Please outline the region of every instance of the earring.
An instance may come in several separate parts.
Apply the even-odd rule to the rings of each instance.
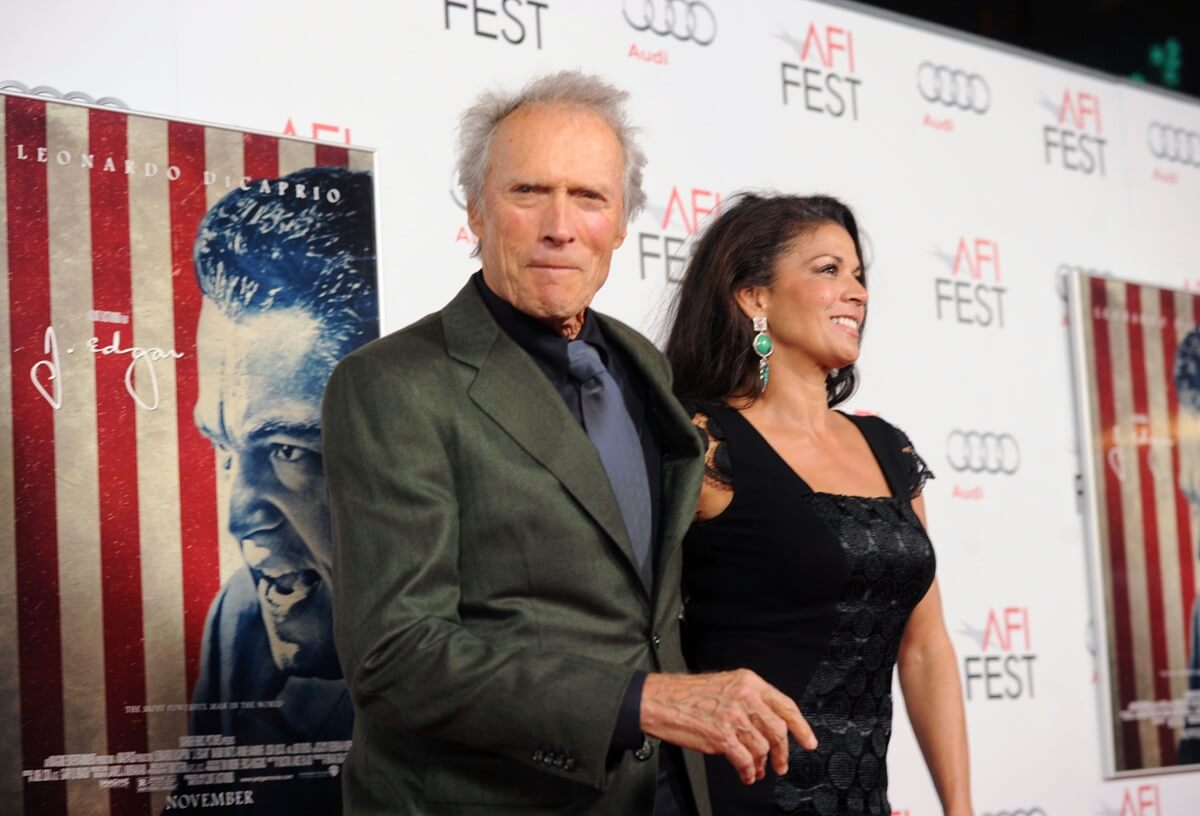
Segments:
[[[752,342],[753,351],[759,356],[758,369],[758,387],[760,393],[765,392],[768,384],[770,367],[768,360],[773,351],[773,343],[767,332],[767,316],[755,316],[753,320],[753,328],[756,333]]]
[[[837,376],[840,369],[834,368],[829,371],[828,376],[829,378],[833,378]]]

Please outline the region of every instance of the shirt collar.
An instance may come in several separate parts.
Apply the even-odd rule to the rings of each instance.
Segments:
[[[520,311],[492,291],[479,271],[473,276],[473,280],[488,310],[501,328],[530,355],[562,377],[568,377],[567,340],[536,319]],[[584,322],[576,339],[584,340],[596,346],[607,366],[610,353],[593,311],[589,307],[584,314]]]

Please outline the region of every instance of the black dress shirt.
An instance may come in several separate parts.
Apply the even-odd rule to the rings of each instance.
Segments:
[[[567,340],[542,323],[520,311],[491,291],[479,271],[472,278],[487,308],[500,327],[529,354],[558,392],[577,421],[583,424],[580,387],[569,374]],[[648,389],[646,383],[621,350],[609,344],[590,309],[585,312],[584,322],[576,339],[587,341],[597,347],[607,368],[619,387],[643,448],[650,490],[653,537],[656,554],[659,538],[658,531],[661,489],[661,467],[660,450],[647,420]],[[626,688],[611,743],[613,750],[630,750],[640,748],[644,740],[640,727],[640,704],[646,672],[637,671]]]

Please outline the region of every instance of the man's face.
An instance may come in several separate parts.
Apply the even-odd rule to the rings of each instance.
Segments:
[[[228,530],[236,539],[253,578],[275,665],[283,671],[304,676],[338,676],[331,629],[331,539],[320,443],[320,399],[331,368],[317,353],[322,327],[314,317],[298,309],[281,309],[249,314],[234,321],[206,298],[202,308],[197,337],[199,395],[194,414],[197,426],[215,445],[223,495],[228,497]]]
[[[1180,489],[1194,508],[1200,510],[1200,412],[1185,405],[1181,399],[1177,419],[1177,441],[1179,456],[1179,481]]]
[[[600,118],[586,109],[560,105],[534,105],[518,109],[501,122],[494,135],[482,202],[472,200],[468,205],[469,225],[480,239],[483,273],[489,288],[519,310],[545,322],[559,323],[580,315],[607,278],[613,251],[623,242],[626,231],[623,202],[623,154],[615,132]]]

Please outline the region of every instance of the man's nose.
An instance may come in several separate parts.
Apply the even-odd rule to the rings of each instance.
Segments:
[[[561,246],[574,241],[574,230],[572,226],[572,216],[571,205],[568,194],[564,191],[556,191],[551,194],[543,211],[542,240],[554,246]]]
[[[228,467],[229,507],[228,529],[235,538],[240,541],[253,535],[273,528],[278,525],[280,518],[279,511],[269,499],[270,491],[270,481],[274,478],[268,465],[256,463],[252,454],[240,453],[232,456]]]

